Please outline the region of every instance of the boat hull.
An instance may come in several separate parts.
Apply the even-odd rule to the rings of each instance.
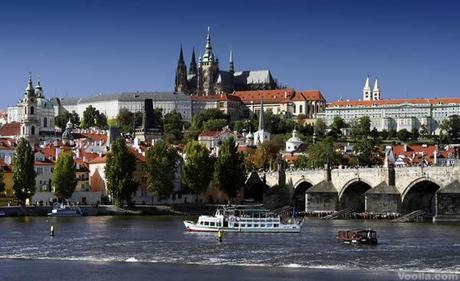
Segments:
[[[220,230],[226,232],[230,232],[253,233],[301,233],[302,224],[284,224],[279,227],[275,228],[237,228],[221,227],[201,226],[191,221],[184,221],[184,225],[187,232],[216,232]]]

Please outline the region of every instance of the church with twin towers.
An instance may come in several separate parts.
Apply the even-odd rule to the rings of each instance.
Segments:
[[[269,70],[252,70],[236,71],[232,50],[229,51],[229,58],[227,70],[222,70],[219,66],[219,59],[214,55],[211,43],[211,38],[210,29],[208,26],[205,49],[203,55],[200,54],[197,61],[195,56],[195,52],[193,48],[190,64],[188,70],[184,59],[183,51],[181,45],[176,72],[175,83],[175,92],[181,92],[190,95],[203,95],[205,96],[223,93],[232,93],[236,91],[261,90],[270,90],[278,88],[278,84]]]

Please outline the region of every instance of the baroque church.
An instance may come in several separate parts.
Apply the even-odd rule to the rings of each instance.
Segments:
[[[228,70],[227,71],[219,69],[219,60],[214,54],[212,49],[210,31],[209,26],[207,36],[204,54],[198,58],[198,63],[196,62],[195,53],[193,49],[190,65],[188,71],[184,60],[183,51],[181,46],[180,51],[175,80],[175,92],[182,92],[191,95],[211,95],[223,93],[231,93],[235,91],[258,90],[270,90],[278,88],[277,82],[272,76],[269,70],[257,70],[235,71],[235,67],[233,59],[233,54],[231,50],[230,51]]]
[[[20,131],[20,136],[25,138],[34,144],[38,143],[41,137],[51,136],[54,135],[54,105],[47,99],[46,99],[43,93],[43,89],[39,80],[34,88],[31,75],[30,73],[27,85],[25,90],[24,97],[18,102],[17,106],[11,107],[8,108],[8,122],[13,123],[15,122],[21,124]]]

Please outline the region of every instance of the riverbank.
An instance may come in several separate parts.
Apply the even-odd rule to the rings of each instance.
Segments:
[[[128,216],[151,215],[197,215],[205,213],[209,213],[213,211],[214,207],[198,204],[186,204],[182,205],[164,205],[148,206],[144,205],[127,208],[119,208],[112,205],[86,206],[79,206],[85,216]],[[0,213],[7,217],[36,216],[45,216],[52,211],[52,206],[29,206],[25,207],[17,206],[12,206],[10,207],[0,207]]]

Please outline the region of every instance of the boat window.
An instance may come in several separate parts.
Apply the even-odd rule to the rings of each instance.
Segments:
[[[245,224],[241,224],[241,227],[245,227],[246,225]]]
[[[252,224],[248,224],[247,227],[252,227]]]
[[[209,222],[205,221],[204,225],[207,225],[205,226],[209,225]]]
[[[254,224],[254,227],[259,227],[259,225],[258,224]]]
[[[234,227],[239,227],[239,224],[238,223],[234,223]]]
[[[201,220],[200,225],[203,225],[203,221],[202,222]]]
[[[265,227],[265,224],[261,224],[261,227]]]
[[[280,227],[279,226],[278,224],[274,224],[275,229],[276,227]]]
[[[210,222],[210,226],[215,226],[215,223],[214,222]]]
[[[218,222],[217,221],[216,226],[221,226],[221,224],[222,223]]]

